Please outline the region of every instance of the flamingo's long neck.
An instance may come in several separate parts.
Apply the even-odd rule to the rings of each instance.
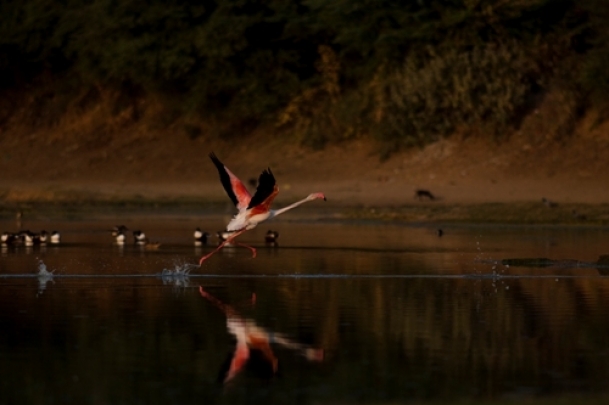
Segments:
[[[283,213],[299,206],[304,203],[313,200],[309,197],[307,197],[303,199],[292,204],[277,210],[272,211],[272,215],[273,217],[279,215]]]

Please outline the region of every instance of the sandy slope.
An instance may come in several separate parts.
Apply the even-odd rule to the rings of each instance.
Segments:
[[[5,201],[41,200],[62,198],[69,199],[89,195],[95,198],[190,198],[222,201],[225,197],[217,179],[217,173],[206,155],[213,150],[244,182],[255,177],[268,165],[273,169],[281,190],[279,200],[286,201],[303,196],[313,191],[324,191],[334,204],[390,206],[415,203],[414,193],[417,188],[427,189],[437,196],[440,202],[457,203],[537,201],[544,197],[558,202],[609,203],[609,124],[575,136],[561,143],[533,142],[517,137],[500,144],[475,138],[444,140],[424,148],[397,153],[384,163],[380,161],[374,143],[364,141],[355,141],[329,146],[320,152],[276,139],[270,142],[264,134],[253,135],[245,140],[209,140],[202,137],[193,140],[180,133],[130,133],[126,131],[115,136],[83,141],[77,137],[60,137],[41,132],[17,137],[5,132],[0,134],[0,192]]]

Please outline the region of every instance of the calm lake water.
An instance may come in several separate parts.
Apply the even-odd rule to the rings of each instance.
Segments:
[[[382,223],[272,222],[239,238],[259,249],[255,260],[247,248],[227,247],[197,268],[198,258],[213,246],[194,247],[191,234],[196,226],[215,234],[228,220],[220,216],[198,220],[171,218],[154,219],[141,216],[82,221],[31,220],[23,226],[33,231],[58,229],[62,234],[61,246],[2,247],[0,265],[0,404],[367,404],[485,402],[577,396],[579,404],[607,394],[609,375],[609,280],[605,266],[593,264],[608,251],[605,228],[450,226],[438,237],[435,227],[396,225]],[[132,230],[142,228],[151,240],[162,244],[156,251],[133,246],[131,234],[124,248],[112,244],[109,228],[124,223]],[[277,246],[265,246],[264,235],[269,227],[280,232]],[[14,221],[3,221],[0,230],[16,231]],[[553,262],[501,260],[547,258]]]

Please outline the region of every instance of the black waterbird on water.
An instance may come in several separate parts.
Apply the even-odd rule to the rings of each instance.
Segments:
[[[53,244],[60,244],[61,240],[61,236],[59,232],[57,230],[53,230],[50,237],[50,243]]]
[[[268,230],[265,236],[265,241],[268,245],[269,244],[275,245],[279,236],[279,232],[271,230]]]
[[[208,232],[200,231],[202,230],[198,227],[197,227],[193,234],[195,243],[203,244],[207,244],[208,239],[210,235]]]

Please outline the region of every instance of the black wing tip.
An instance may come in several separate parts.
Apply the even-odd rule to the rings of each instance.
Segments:
[[[268,168],[264,170],[259,177],[259,185],[263,183],[264,183],[265,186],[271,183],[271,187],[275,185],[275,178],[269,166]]]
[[[223,171],[225,167],[225,166],[213,152],[208,155],[214,164],[218,169]]]
[[[273,193],[275,189],[276,185],[276,181],[274,176],[270,168],[266,168],[268,169],[263,170],[259,177],[258,186],[254,195],[250,201],[248,208],[252,208],[257,205],[261,203]]]
[[[220,163],[220,161],[217,157],[214,152],[211,152],[209,155],[210,159],[215,163],[217,162]]]

